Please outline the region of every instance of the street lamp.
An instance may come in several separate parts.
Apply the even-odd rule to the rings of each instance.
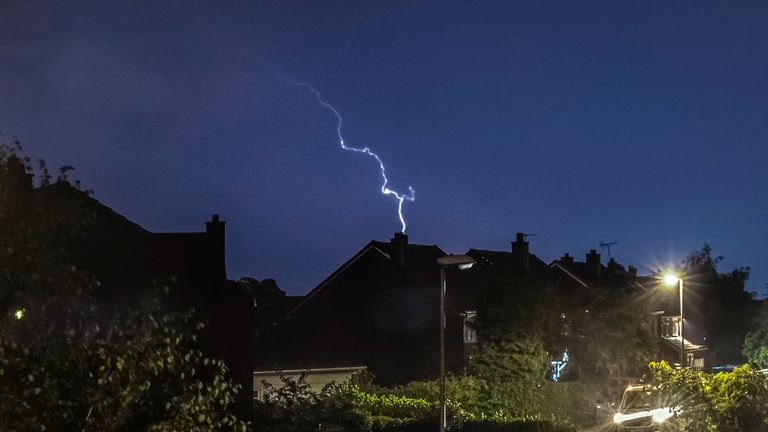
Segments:
[[[445,309],[446,287],[446,269],[455,268],[462,270],[470,269],[476,261],[471,257],[466,255],[450,255],[436,259],[437,263],[440,267],[441,288],[440,291],[440,423],[439,432],[445,432],[446,424],[446,386],[445,377],[446,373],[445,368],[445,338],[446,320]]]
[[[674,286],[676,283],[679,287],[680,318],[681,355],[681,368],[685,368],[686,363],[685,350],[684,327],[683,304],[683,275],[668,273],[662,279],[664,284],[670,286]]]

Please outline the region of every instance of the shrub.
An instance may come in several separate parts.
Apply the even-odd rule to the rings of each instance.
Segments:
[[[581,424],[593,419],[595,414],[595,408],[597,401],[597,395],[595,390],[585,383],[579,382],[559,382],[557,383],[548,381],[543,383],[540,389],[539,399],[541,416],[542,418],[575,424]]]
[[[701,430],[734,431],[761,431],[768,430],[768,383],[765,376],[745,365],[730,372],[711,374],[700,371],[673,369],[664,361],[651,363],[652,384],[661,394],[662,400],[668,401],[669,405],[679,407],[679,414],[665,423],[666,430]]]
[[[528,420],[504,421],[483,420],[479,421],[469,421],[463,424],[456,432],[525,432],[530,431],[553,432],[575,432],[574,428],[570,426],[561,425],[548,421]]]

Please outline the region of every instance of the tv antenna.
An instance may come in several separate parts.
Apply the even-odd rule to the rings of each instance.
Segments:
[[[524,233],[523,236],[524,236],[524,240],[528,238],[529,237],[536,236],[539,234],[537,233]]]
[[[599,246],[600,244],[601,249],[607,249],[609,260],[612,258],[611,255],[611,246],[616,244],[617,246],[618,242],[612,242],[600,241]]]

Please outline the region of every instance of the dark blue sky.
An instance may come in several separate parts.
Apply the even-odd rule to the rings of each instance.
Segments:
[[[53,2],[0,0],[0,131],[21,137],[28,155],[78,167],[76,174],[102,202],[152,231],[196,231],[216,211],[228,222],[228,268],[230,276],[273,277],[289,293],[303,293],[314,286],[371,239],[386,240],[399,228],[394,201],[381,195],[375,163],[364,156],[339,150],[333,114],[319,106],[309,92],[278,80],[260,61],[270,62],[294,79],[311,82],[344,117],[346,144],[371,147],[385,160],[394,189],[416,188],[417,200],[404,206],[411,242],[438,244],[447,252],[462,253],[470,247],[507,250],[516,230],[540,234],[531,238],[533,251],[548,262],[567,251],[579,257],[603,240],[618,241],[612,252],[620,262],[649,270],[678,260],[707,241],[723,257],[722,270],[752,266],[748,290],[763,290],[768,282],[768,80],[768,2],[701,1],[305,2],[280,1],[206,2]]]

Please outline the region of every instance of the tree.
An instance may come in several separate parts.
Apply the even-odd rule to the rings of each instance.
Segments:
[[[738,267],[729,272],[720,273],[717,268],[723,258],[719,256],[712,256],[712,249],[706,242],[701,249],[693,252],[683,261],[683,270],[685,274],[685,311],[686,321],[690,321],[691,325],[700,326],[707,340],[711,352],[720,362],[739,363],[745,361],[741,353],[746,334],[752,327],[756,306],[750,294],[745,291],[745,284],[749,276],[750,267]]]
[[[649,301],[643,301],[639,289],[623,285],[614,287],[602,286],[594,286],[589,288],[584,301],[570,312],[573,322],[573,336],[570,341],[569,351],[574,365],[579,371],[580,375],[598,375],[611,369],[623,376],[645,367],[652,357],[655,345],[654,335],[649,321],[651,305]]]
[[[714,374],[687,369],[673,369],[664,361],[650,364],[651,376],[650,384],[665,406],[675,408],[677,415],[662,424],[662,431],[719,431],[723,432],[750,431],[762,431],[768,429],[768,383],[765,376],[755,371],[746,365],[733,371]]]
[[[255,309],[255,317],[254,321],[255,331],[254,333],[257,339],[263,336],[271,330],[275,323],[282,318],[283,308],[283,304],[286,298],[286,293],[280,289],[274,279],[265,279],[260,281],[251,277],[243,277],[234,283],[241,290],[246,292],[253,298]]]
[[[768,369],[768,306],[763,303],[760,307],[758,312],[755,317],[753,330],[748,333],[745,338],[742,352],[747,358],[750,363],[761,369]]]
[[[547,370],[546,354],[539,339],[528,337],[518,339],[510,337],[499,341],[482,343],[469,368],[469,373],[480,380],[479,391],[479,407],[481,412],[487,415],[494,415],[509,419],[537,416],[540,412],[538,392]]]
[[[164,431],[179,430],[203,431],[222,430],[245,430],[246,425],[229,412],[237,390],[228,377],[226,366],[219,360],[205,358],[197,347],[192,313],[164,313],[160,294],[147,298],[139,306],[101,315],[92,293],[99,289],[99,281],[71,264],[68,247],[93,219],[85,204],[86,192],[68,182],[66,175],[72,167],[64,167],[55,181],[41,161],[39,172],[39,187],[34,186],[34,171],[16,143],[15,148],[0,143],[0,431],[70,431],[93,430],[127,431],[144,430]],[[160,286],[167,292],[171,286]]]
[[[480,410],[486,414],[499,414],[504,417],[517,418],[539,414],[538,390],[548,370],[547,357],[544,344],[553,333],[552,329],[560,325],[558,307],[553,287],[524,271],[515,274],[499,275],[491,278],[480,294],[476,326],[479,344],[468,369],[468,373],[480,379]]]

